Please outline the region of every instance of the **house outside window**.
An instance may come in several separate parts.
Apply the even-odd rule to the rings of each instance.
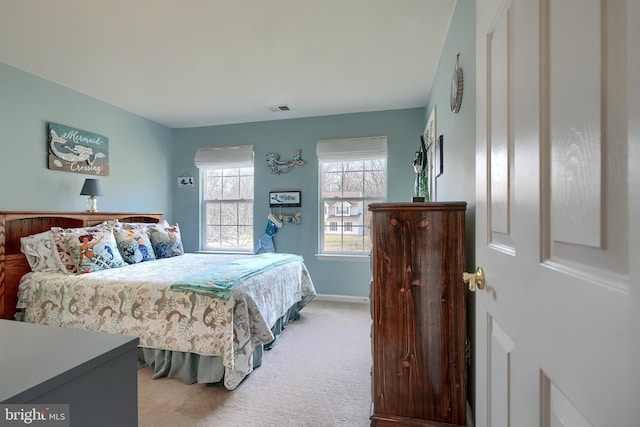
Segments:
[[[253,232],[254,175],[253,160],[253,146],[234,147],[199,149],[196,155],[196,164],[201,172],[201,226],[200,230],[201,242],[201,249],[213,251],[231,252],[253,252]]]
[[[386,137],[375,137],[341,140],[326,140],[318,141],[320,211],[321,218],[319,230],[320,255],[368,255],[371,248],[369,204],[383,202],[386,198],[386,170],[387,150]]]
[[[336,206],[335,207],[335,215],[338,216],[350,216],[350,209],[351,207],[349,203],[344,204],[342,203]]]

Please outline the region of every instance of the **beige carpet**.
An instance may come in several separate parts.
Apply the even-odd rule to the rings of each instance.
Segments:
[[[172,379],[152,380],[150,367],[140,370],[138,374],[139,400],[139,426],[207,426],[226,427],[231,426],[352,427],[369,426],[371,385],[370,318],[369,305],[314,301],[302,310],[302,317],[288,326],[272,350],[265,352],[262,366],[254,371],[233,391],[226,390],[221,385],[209,386],[199,384],[187,385]]]

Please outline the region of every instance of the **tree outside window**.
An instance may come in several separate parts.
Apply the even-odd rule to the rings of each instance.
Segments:
[[[207,250],[219,250],[252,251],[253,247],[253,211],[254,177],[253,168],[225,168],[223,169],[211,169],[203,172],[203,181],[204,235],[203,247]]]
[[[252,145],[227,147],[207,147],[198,149],[194,160],[195,164],[201,171],[201,215],[202,221],[200,229],[201,241],[201,249],[215,251],[230,251],[253,252],[253,232],[254,174],[254,151]]]
[[[320,167],[321,209],[323,213],[323,227],[321,227],[321,253],[328,254],[368,254],[371,248],[370,233],[370,215],[368,209],[368,204],[383,202],[386,197],[386,157],[362,160],[334,161],[320,161]]]

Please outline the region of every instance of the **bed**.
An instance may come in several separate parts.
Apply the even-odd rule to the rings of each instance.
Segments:
[[[137,336],[139,340],[138,365],[153,367],[155,378],[165,376],[179,379],[186,383],[221,383],[231,391],[261,363],[264,350],[269,348],[286,325],[299,317],[299,312],[316,294],[302,258],[291,254],[226,255],[170,253],[180,243],[179,227],[162,221],[162,215],[154,213],[73,213],[49,212],[0,212],[0,318],[18,318],[22,321]],[[34,258],[28,249],[24,255],[25,243],[56,231],[70,240],[78,241],[72,251],[76,267],[89,273],[34,266]],[[130,262],[129,252],[123,250],[122,240],[117,240],[116,248],[109,248],[112,236],[124,233],[124,229],[150,230],[149,235],[170,230],[171,242],[153,238],[151,258]],[[167,247],[169,252],[153,260],[153,252],[160,254]],[[145,249],[136,243],[127,247]],[[94,267],[111,262],[110,267]],[[115,252],[120,252],[123,263]]]

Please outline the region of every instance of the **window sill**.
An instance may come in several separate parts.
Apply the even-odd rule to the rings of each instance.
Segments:
[[[317,260],[322,261],[332,261],[355,262],[369,262],[371,257],[367,254],[360,255],[350,254],[341,255],[343,254],[316,254]]]

